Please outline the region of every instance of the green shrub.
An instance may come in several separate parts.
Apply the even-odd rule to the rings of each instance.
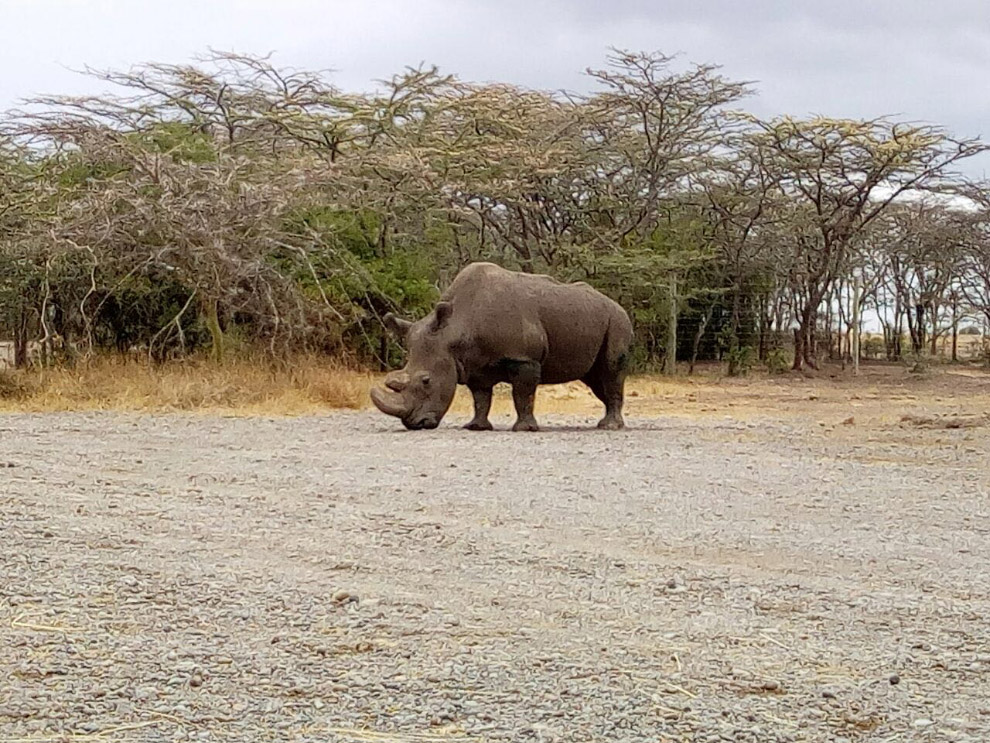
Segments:
[[[782,349],[771,349],[768,353],[764,363],[768,371],[772,375],[778,375],[786,373],[791,368],[791,362],[787,353]]]
[[[756,358],[756,354],[754,350],[751,346],[732,347],[725,356],[728,363],[728,375],[732,377],[745,376],[751,371],[755,363]]]

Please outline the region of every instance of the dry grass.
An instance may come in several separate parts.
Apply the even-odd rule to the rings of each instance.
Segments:
[[[316,357],[304,357],[280,367],[247,359],[218,364],[203,360],[192,360],[155,367],[143,361],[103,358],[71,368],[15,372],[0,368],[0,410],[45,411],[92,410],[145,411],[218,411],[238,415],[298,415],[342,408],[357,409],[369,407],[368,389],[382,376],[346,368]],[[865,365],[859,378],[835,368],[812,377],[796,374],[771,377],[761,374],[739,379],[724,378],[718,369],[709,368],[692,377],[634,376],[627,385],[627,414],[632,417],[731,417],[737,419],[761,417],[812,417],[829,425],[845,422],[898,424],[902,415],[965,415],[990,410],[990,375],[974,367],[945,366],[919,377],[896,365]],[[602,407],[585,386],[577,383],[540,388],[536,413],[600,416]],[[498,386],[493,407],[494,416],[511,416],[512,402],[508,386]],[[461,416],[471,414],[471,399],[466,389],[460,387],[451,412]]]
[[[372,379],[370,374],[341,367],[313,358],[301,358],[281,368],[247,359],[218,364],[202,360],[192,360],[155,367],[145,362],[115,358],[102,358],[72,367],[16,373],[6,369],[0,379],[0,410],[49,411],[85,410],[152,411],[211,411],[222,410],[244,414],[299,414],[327,408],[358,408],[364,406]]]

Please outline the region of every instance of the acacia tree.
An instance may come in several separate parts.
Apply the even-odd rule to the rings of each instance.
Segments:
[[[17,136],[47,153],[52,198],[60,205],[47,233],[46,249],[86,267],[85,280],[64,285],[61,300],[54,305],[62,317],[78,314],[89,349],[94,346],[95,317],[120,305],[121,294],[143,279],[150,293],[172,285],[178,289],[178,306],[162,308],[169,316],[146,342],[149,352],[172,341],[184,346],[187,315],[195,315],[210,338],[214,358],[222,358],[225,345],[224,326],[237,318],[251,322],[257,335],[268,339],[271,348],[302,330],[311,332],[319,328],[319,305],[305,301],[294,275],[299,269],[276,259],[282,233],[280,219],[308,189],[324,183],[323,176],[313,171],[310,152],[301,148],[277,147],[277,156],[270,153],[266,123],[256,124],[252,136],[241,137],[253,119],[230,104],[218,105],[226,123],[221,129],[200,113],[196,98],[209,79],[180,68],[174,87],[167,88],[168,79],[137,72],[126,78],[127,84],[152,92],[129,98],[46,99],[43,111],[17,121]]]
[[[768,335],[776,313],[770,311],[769,295],[776,293],[772,284],[774,273],[771,258],[773,250],[774,222],[782,213],[775,201],[779,196],[775,182],[767,177],[766,169],[759,164],[760,149],[751,147],[744,135],[728,138],[729,153],[718,158],[713,168],[696,181],[705,198],[705,213],[712,225],[712,242],[717,252],[719,265],[724,273],[725,290],[732,296],[728,332],[730,340],[730,376],[737,359],[731,352],[741,344],[748,345],[749,338],[740,338],[744,308],[757,313],[760,332],[759,358],[766,359]],[[695,353],[716,304],[712,301],[699,324],[693,344]]]
[[[907,125],[881,119],[859,121],[819,118],[800,120],[787,117],[766,121],[748,117],[755,130],[754,138],[763,153],[760,161],[783,194],[805,203],[814,231],[810,237],[805,231],[794,243],[799,270],[797,278],[799,286],[794,368],[817,367],[815,333],[819,309],[833,283],[846,266],[855,238],[896,200],[908,193],[943,188],[955,177],[950,166],[985,149],[977,140],[955,140],[936,127]]]
[[[906,318],[914,352],[919,354],[929,342],[931,355],[936,354],[938,341],[945,331],[955,327],[958,311],[958,282],[963,274],[971,223],[970,214],[929,200],[901,206],[891,212],[893,233],[888,253],[892,277],[903,306],[908,308]]]
[[[990,327],[990,236],[984,232],[980,239],[974,242],[971,250],[967,255],[965,269],[960,281],[961,289],[970,310],[982,316],[984,323],[984,327]]]
[[[45,189],[46,175],[44,163],[7,133],[0,132],[0,328],[5,329],[13,340],[13,359],[15,366],[22,367],[28,363],[28,342],[39,327],[48,330],[45,324],[45,300],[50,297],[51,257],[45,250],[45,236],[49,229],[52,210]]]
[[[966,234],[966,244],[962,254],[962,266],[957,282],[959,291],[966,304],[966,309],[983,320],[984,328],[990,328],[990,185],[983,183],[971,183],[960,189],[961,194],[975,207],[967,212],[969,230]],[[990,364],[990,354],[986,360]]]
[[[647,238],[655,228],[659,217],[687,192],[692,178],[708,170],[717,154],[725,149],[731,122],[729,107],[750,93],[748,84],[725,79],[714,65],[695,65],[680,73],[673,69],[673,58],[660,54],[615,52],[608,68],[587,71],[602,89],[581,101],[588,150],[595,155],[596,202],[592,205],[600,217],[597,237],[604,250],[627,244],[630,238]]]

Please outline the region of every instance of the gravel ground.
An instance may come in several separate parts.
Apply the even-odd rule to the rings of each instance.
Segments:
[[[9,740],[463,741],[985,741],[990,739],[990,436],[986,428],[886,430],[766,421],[633,419],[629,430],[613,434],[584,428],[592,420],[544,418],[541,434],[467,433],[450,426],[409,434],[379,414],[357,413],[288,419],[80,414],[0,416],[0,737]]]

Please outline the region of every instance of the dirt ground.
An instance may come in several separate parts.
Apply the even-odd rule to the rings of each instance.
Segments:
[[[464,399],[437,431],[411,433],[373,411],[289,417],[101,412],[0,414],[0,741],[987,741],[990,728],[990,378],[974,369],[918,378],[898,369],[865,369],[862,377],[633,382],[625,432],[593,431],[599,408],[577,386],[544,390],[538,403],[545,430],[537,434],[463,433]],[[511,423],[504,398],[495,421],[503,430]]]

